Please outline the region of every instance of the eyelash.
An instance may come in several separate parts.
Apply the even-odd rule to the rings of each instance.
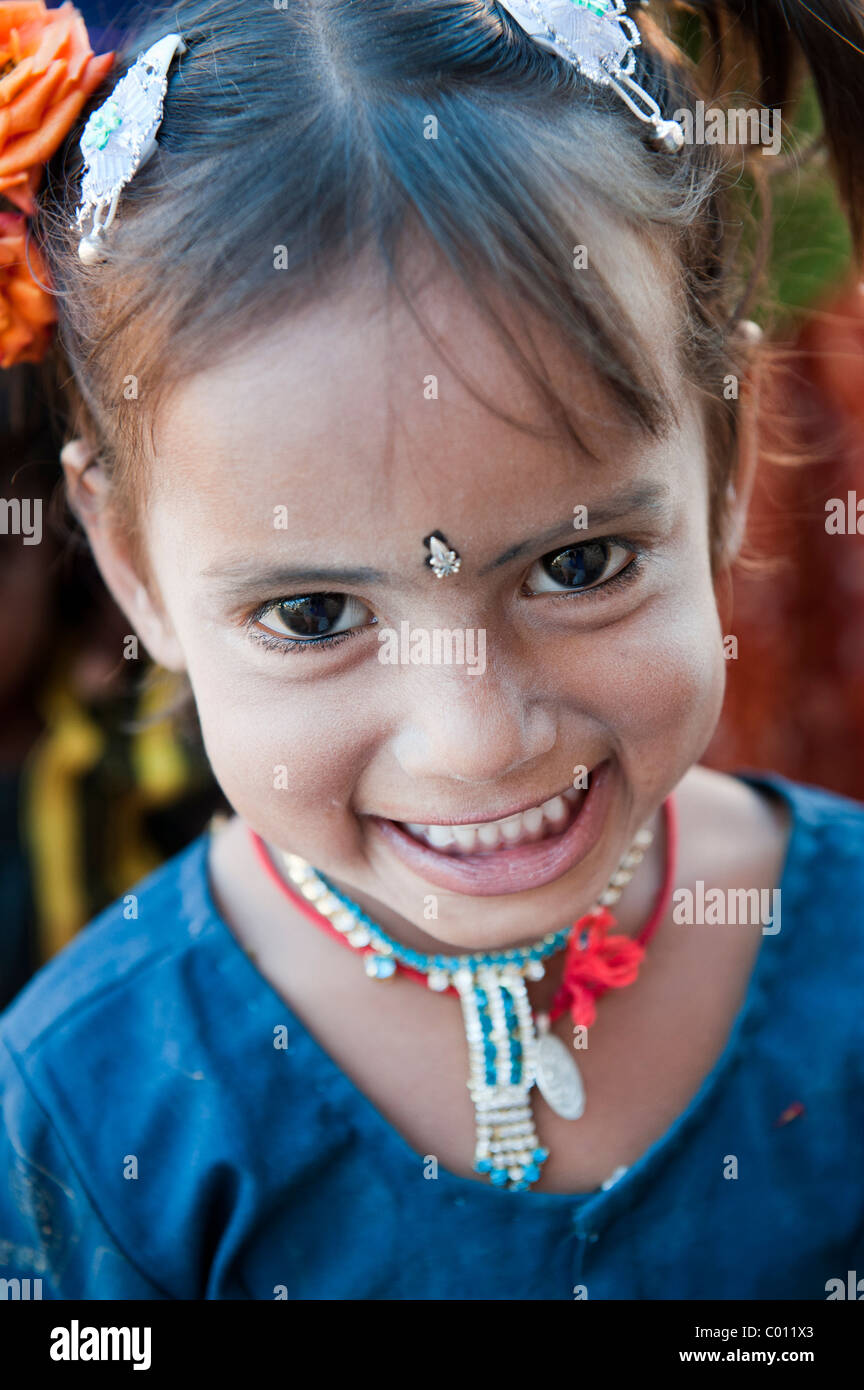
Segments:
[[[267,650],[287,654],[314,648],[320,650],[324,648],[333,649],[349,639],[359,636],[369,628],[377,624],[377,620],[362,626],[355,627],[338,634],[302,640],[277,637],[254,628],[253,624],[284,600],[269,601],[257,609],[247,620],[246,625],[251,639]],[[609,579],[585,590],[556,593],[548,592],[531,596],[557,600],[599,600],[610,592],[635,582],[640,576],[644,567],[644,549],[625,537],[604,536],[599,539],[610,545],[621,545],[634,552],[634,558],[620,571]],[[574,547],[563,547],[558,551],[548,553],[554,556]]]
[[[376,624],[370,623],[363,626],[353,628],[341,633],[303,640],[278,637],[250,628],[251,639],[266,649],[287,653],[325,646],[333,648],[350,639],[359,635]],[[254,615],[250,622],[254,621],[268,611],[272,604]]]

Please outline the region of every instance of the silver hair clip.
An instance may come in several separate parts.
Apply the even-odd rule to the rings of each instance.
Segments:
[[[81,187],[81,200],[73,226],[80,231],[79,255],[85,263],[92,264],[105,258],[100,239],[114,219],[120,194],[138,170],[156,150],[156,135],[162,120],[168,72],[175,54],[187,51],[180,34],[172,33],[162,38],[141,54],[115,86],[110,96],[88,119],[79,144],[85,166]],[[83,234],[83,224],[92,208],[93,220],[89,234]]]
[[[680,153],[686,141],[680,122],[666,120],[655,99],[631,78],[635,68],[635,48],[641,44],[641,36],[633,20],[626,14],[624,0],[497,0],[537,44],[571,61],[586,78],[602,85],[612,87],[635,115],[651,129],[650,143],[653,147],[667,153]]]

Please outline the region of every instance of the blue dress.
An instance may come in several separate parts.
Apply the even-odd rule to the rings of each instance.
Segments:
[[[207,838],[201,838],[138,886],[137,919],[121,900],[44,967],[0,1019],[0,1075],[4,1120],[0,1146],[0,1279],[41,1280],[42,1298],[99,1299],[330,1300],[827,1299],[829,1281],[864,1275],[864,806],[771,776],[747,779],[786,798],[795,818],[781,882],[782,930],[763,936],[743,1004],[720,1057],[685,1112],[613,1185],[582,1194],[503,1191],[438,1168],[437,1176],[319,1045],[261,974],[216,911],[207,882]],[[283,1026],[288,1047],[273,1047]]]

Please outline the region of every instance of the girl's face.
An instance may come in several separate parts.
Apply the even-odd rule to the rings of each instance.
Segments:
[[[719,716],[724,683],[722,641],[710,568],[706,457],[700,415],[675,371],[673,298],[654,261],[632,244],[629,301],[650,351],[664,360],[681,424],[659,443],[620,423],[586,372],[564,366],[552,340],[533,325],[533,348],[585,418],[578,431],[596,457],[554,434],[518,368],[441,269],[414,300],[445,349],[435,350],[394,294],[385,305],[381,283],[373,280],[304,314],[176,390],[157,421],[146,540],[163,616],[159,629],[140,596],[143,637],[158,660],[189,671],[212,768],[234,808],[267,842],[303,856],[343,886],[456,949],[510,945],[552,930],[590,906],[638,831],[704,750]],[[447,829],[424,835],[418,827],[488,822],[559,797],[578,786],[539,823],[537,815],[447,846]],[[426,562],[424,538],[439,530],[462,558],[459,573],[438,579]],[[547,430],[540,439],[500,419],[468,392],[450,362],[497,408]],[[525,338],[530,316],[510,313]]]

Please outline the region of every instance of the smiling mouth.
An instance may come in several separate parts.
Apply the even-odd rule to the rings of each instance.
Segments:
[[[591,854],[603,832],[617,787],[613,762],[608,758],[588,772],[586,791],[571,787],[536,805],[490,821],[456,824],[407,822],[370,815],[370,826],[394,856],[426,883],[455,893],[481,897],[524,892],[556,881]]]
[[[568,830],[578,814],[587,792],[570,788],[533,807],[497,820],[468,824],[428,824],[393,822],[402,830],[424,847],[453,858],[464,856],[493,855],[499,851],[558,838]]]

